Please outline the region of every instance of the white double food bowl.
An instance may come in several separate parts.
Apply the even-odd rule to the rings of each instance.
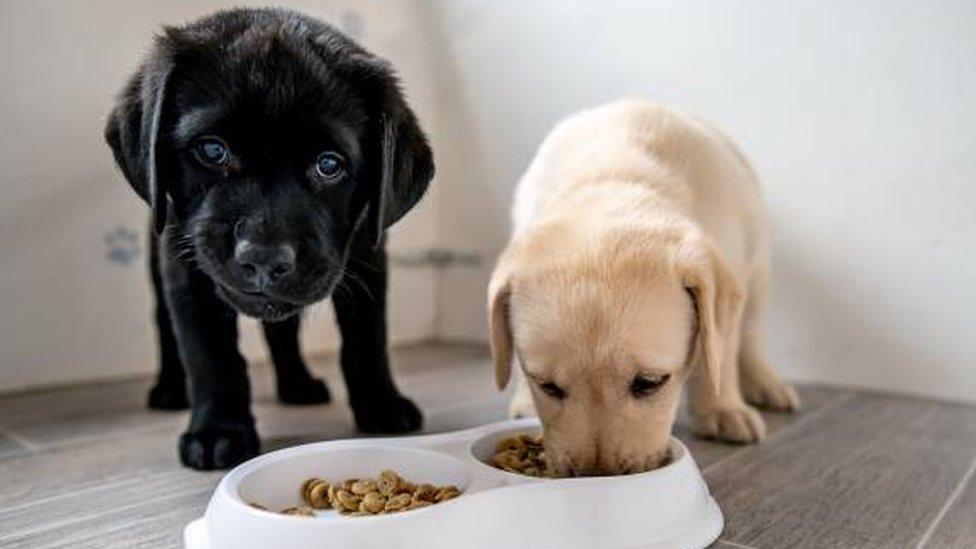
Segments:
[[[708,546],[721,532],[724,520],[689,452],[679,440],[672,439],[672,463],[650,472],[624,476],[557,479],[537,479],[502,471],[487,464],[498,440],[516,433],[539,431],[536,418],[501,422],[472,429],[443,434],[397,438],[343,440],[309,444],[269,453],[240,465],[225,476],[213,494],[204,517],[189,524],[184,531],[185,549],[231,549],[412,548],[604,548],[619,547],[664,548],[696,548]],[[288,516],[252,508],[250,501],[277,510],[300,504],[299,488],[306,479],[317,476],[333,482],[356,477],[376,477],[383,469],[394,469],[409,481],[458,486],[464,492],[456,499],[412,511],[374,516],[346,517],[331,511],[318,512],[315,518]]]

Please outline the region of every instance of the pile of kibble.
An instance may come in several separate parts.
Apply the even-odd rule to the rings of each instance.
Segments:
[[[283,509],[282,514],[314,517],[314,510],[333,509],[344,515],[353,516],[361,516],[394,513],[428,506],[455,498],[462,492],[455,486],[436,486],[429,484],[414,484],[404,479],[393,470],[385,470],[376,478],[349,479],[339,484],[332,484],[320,478],[311,478],[303,483],[300,490],[304,505]],[[266,510],[263,506],[252,503],[254,507]]]
[[[551,477],[555,475],[547,463],[541,436],[535,436],[527,434],[520,434],[515,436],[504,438],[496,444],[495,452],[490,461],[492,466],[509,472],[536,477]]]

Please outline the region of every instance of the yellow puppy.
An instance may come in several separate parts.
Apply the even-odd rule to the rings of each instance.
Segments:
[[[777,410],[795,410],[799,404],[795,390],[781,380],[763,356],[761,319],[769,275],[769,229],[755,172],[729,139],[692,116],[649,101],[627,99],[580,113],[559,124],[542,144],[515,193],[513,238],[499,259],[489,287],[489,313],[496,380],[502,389],[508,382],[514,356],[524,372],[510,410],[518,416],[537,412],[544,426],[547,456],[560,475],[615,474],[655,468],[665,457],[682,383],[688,379],[690,411],[697,434],[740,443],[760,441],[766,430],[761,416],[748,403]]]

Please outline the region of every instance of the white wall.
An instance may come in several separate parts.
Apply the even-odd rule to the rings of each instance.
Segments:
[[[403,251],[435,245],[479,252],[486,260],[481,267],[454,266],[436,277],[428,270],[395,269],[391,312],[393,337],[404,342],[434,335],[452,339],[485,340],[484,289],[493,259],[508,237],[508,203],[514,183],[552,123],[571,111],[624,95],[639,94],[677,103],[712,120],[740,141],[762,172],[776,225],[774,308],[771,315],[771,352],[779,367],[792,378],[844,383],[976,401],[976,347],[967,344],[976,326],[976,192],[972,183],[976,158],[976,4],[968,1],[714,1],[444,0],[302,0],[287,3],[358,32],[365,45],[391,58],[405,77],[408,91],[434,141],[439,173],[434,191],[395,233],[393,249]],[[109,261],[104,238],[118,227],[138,234],[136,244],[143,246],[145,209],[126,188],[99,134],[112,97],[161,23],[183,21],[225,4],[264,4],[254,0],[3,0],[0,11],[0,389],[151,371],[154,358],[143,255],[126,264]],[[320,306],[305,336],[308,349],[321,351],[336,346],[329,306]],[[262,348],[249,329],[244,343],[253,356]]]
[[[441,197],[441,236],[449,247],[478,249],[492,258],[508,235],[507,209],[514,183],[550,126],[566,113],[623,95],[639,94],[674,102],[711,120],[739,140],[762,174],[776,226],[774,295],[770,343],[775,364],[790,378],[816,380],[976,401],[976,184],[976,3],[969,1],[709,1],[693,0],[612,2],[487,0],[440,1],[440,33],[447,53],[438,66],[445,101],[452,109],[441,156],[449,159]],[[444,336],[485,339],[484,288],[490,263],[479,270],[453,269],[443,277],[440,328]]]
[[[102,139],[102,129],[114,96],[146,50],[151,36],[164,23],[184,22],[219,7],[267,4],[256,0],[3,0],[0,4],[0,390],[150,372],[154,367],[154,347],[145,261],[146,208],[127,187]],[[431,47],[423,28],[425,8],[415,1],[300,0],[285,3],[338,24],[375,51],[392,59],[404,78],[407,91],[426,127],[437,126]],[[436,277],[428,270],[395,269],[392,275],[391,331],[394,341],[410,341],[433,335],[436,307]],[[431,246],[437,240],[437,190],[396,229],[391,249]],[[329,350],[337,344],[330,305],[322,304],[308,314],[304,345],[309,352]],[[245,325],[244,344],[252,357],[265,353],[253,321]],[[111,248],[122,261],[109,260]]]

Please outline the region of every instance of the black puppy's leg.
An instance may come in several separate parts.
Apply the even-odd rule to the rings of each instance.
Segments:
[[[155,304],[155,318],[158,342],[158,371],[156,383],[151,389],[148,396],[148,408],[161,410],[182,410],[189,407],[184,369],[179,357],[177,345],[168,308],[165,299],[160,271],[159,256],[159,240],[150,227],[149,253],[149,265]]]
[[[324,381],[311,376],[301,356],[299,342],[300,320],[299,314],[278,322],[263,322],[264,333],[272,357],[275,373],[278,399],[283,403],[300,405],[326,403],[332,399]]]
[[[422,414],[413,402],[401,395],[395,385],[390,373],[387,349],[386,299],[387,289],[387,263],[385,251],[382,247],[375,249],[366,244],[353,252],[347,267],[347,274],[333,295],[333,302],[342,338],[340,361],[350,398],[350,402],[360,431],[375,433],[397,433],[418,430],[422,425]]]
[[[245,361],[237,349],[236,313],[216,295],[213,283],[207,276],[175,259],[170,259],[167,253],[163,274],[166,295],[180,352],[189,382],[191,407],[191,423],[179,440],[180,457],[184,465],[201,470],[229,468],[259,453],[259,443],[250,409],[250,390]]]

